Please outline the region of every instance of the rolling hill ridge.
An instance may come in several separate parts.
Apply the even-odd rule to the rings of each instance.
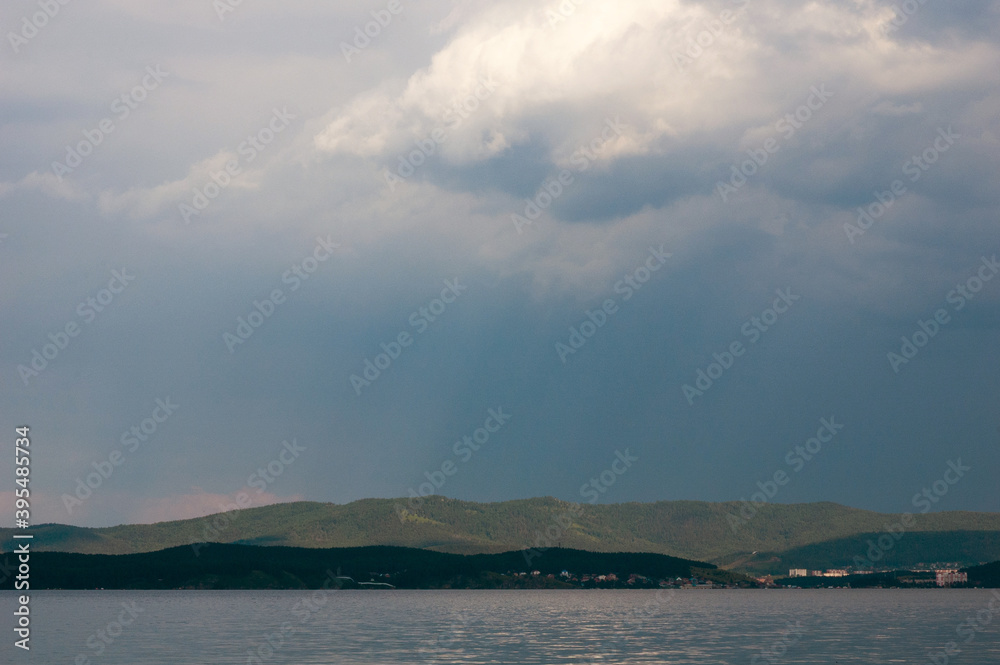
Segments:
[[[404,499],[365,499],[346,504],[298,502],[247,509],[189,520],[95,528],[49,524],[34,527],[33,550],[97,554],[132,554],[203,542],[319,548],[389,545],[460,554],[496,553],[527,548],[561,547],[597,552],[647,552],[715,563],[721,566],[775,572],[792,567],[828,567],[850,565],[850,556],[864,553],[869,538],[877,538],[888,526],[899,522],[899,515],[877,513],[829,503],[761,505],[751,520],[735,524],[740,504],[685,501],[586,505],[541,498],[493,503],[475,503],[431,495],[414,511],[409,510]],[[953,561],[967,566],[1000,559],[1000,513],[949,512],[914,515],[914,523],[899,542],[892,565],[909,566],[925,561]],[[0,550],[12,551],[14,529],[0,529]]]

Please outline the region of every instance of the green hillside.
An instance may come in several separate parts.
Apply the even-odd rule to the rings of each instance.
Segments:
[[[403,499],[368,499],[342,505],[307,502],[280,504],[191,520],[92,529],[55,525],[35,526],[33,549],[84,553],[121,554],[155,551],[203,541],[319,548],[392,545],[463,554],[493,553],[547,545],[599,552],[653,552],[740,568],[756,552],[781,553],[832,540],[837,551],[849,551],[836,542],[883,532],[887,525],[899,523],[899,516],[855,509],[831,503],[763,505],[749,522],[735,528],[726,517],[737,514],[740,504],[687,501],[598,505],[572,504],[548,498],[491,503],[475,503],[435,496],[427,498],[417,513],[396,512],[406,504]],[[956,538],[979,543],[962,561],[972,564],[1000,558],[995,548],[1000,530],[1000,514],[963,512],[920,514],[902,542],[918,534],[933,532],[986,532],[974,536],[951,533],[939,536],[940,554],[928,549],[925,555],[934,560],[953,560]],[[13,550],[12,529],[0,529],[0,550]],[[544,540],[546,531],[556,538]]]

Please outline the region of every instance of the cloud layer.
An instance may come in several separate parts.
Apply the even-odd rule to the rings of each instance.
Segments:
[[[8,40],[0,69],[0,289],[4,428],[28,422],[39,441],[32,480],[42,497],[35,520],[98,525],[185,517],[212,511],[295,438],[307,449],[265,488],[268,502],[297,498],[340,502],[373,496],[405,496],[449,459],[492,409],[504,407],[513,418],[436,491],[472,501],[551,495],[570,501],[626,447],[643,460],[600,500],[735,499],[750,495],[825,418],[835,416],[846,428],[775,501],[834,501],[877,510],[913,510],[911,499],[957,456],[974,469],[936,509],[999,510],[992,474],[998,463],[995,367],[1000,285],[977,271],[997,252],[1000,59],[996,2],[934,3],[652,2],[402,2],[394,15],[384,3],[253,2],[219,16],[207,2],[104,2],[68,6],[15,51]],[[125,459],[75,514],[60,500],[116,449]],[[168,396],[182,406],[134,451],[122,440]],[[941,308],[950,318],[902,365],[891,360]],[[777,289],[802,298],[769,324]],[[108,280],[121,269],[136,276],[122,292],[111,293]],[[3,26],[22,26],[21,6],[0,9]],[[155,87],[142,83],[151,66],[169,73]],[[648,270],[651,251],[671,254],[660,270]],[[0,461],[0,477],[14,477],[10,459]],[[736,340],[747,352],[722,362]],[[712,383],[690,398],[702,372]]]

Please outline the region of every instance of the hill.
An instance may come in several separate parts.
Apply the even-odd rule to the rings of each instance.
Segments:
[[[780,552],[760,552],[740,562],[740,570],[762,574],[787,574],[790,568],[803,568],[814,570],[845,567],[854,561],[854,557],[867,558],[870,551],[877,557],[875,564],[878,568],[897,569],[923,568],[935,563],[950,562],[960,566],[972,562],[989,561],[1000,554],[1000,531],[948,531],[944,532],[911,532],[893,543],[892,548],[883,551],[876,548],[881,533],[865,533],[845,538],[835,539],[793,548]],[[872,568],[870,564],[861,568]]]
[[[969,584],[992,588],[1000,588],[1000,561],[995,561],[983,565],[971,567],[964,569],[968,574]]]
[[[900,516],[855,509],[831,503],[761,505],[750,521],[734,520],[742,504],[686,501],[597,505],[572,504],[549,498],[490,503],[475,503],[435,496],[426,498],[418,511],[409,512],[403,499],[368,499],[341,505],[301,502],[246,509],[198,519],[92,529],[59,525],[35,526],[33,550],[104,554],[128,554],[155,551],[204,541],[259,545],[320,548],[389,545],[460,554],[495,553],[532,547],[558,546],[596,552],[648,552],[716,563],[725,567],[756,569],[802,567],[796,557],[802,556],[820,565],[840,567],[851,564],[851,557],[867,550],[865,540],[900,522]],[[914,561],[902,557],[893,566],[906,567],[928,560],[972,565],[999,559],[1000,514],[964,512],[919,514],[895,550],[904,554],[912,541]],[[0,529],[0,550],[13,550],[13,529]]]
[[[494,554],[460,555],[417,549],[384,546],[324,549],[216,544],[198,552],[188,545],[155,552],[127,555],[94,555],[54,552],[32,554],[32,589],[314,589],[333,586],[340,588],[579,588],[588,586],[623,587],[632,573],[649,579],[638,581],[648,587],[656,586],[658,580],[692,577],[749,583],[709,564],[655,554],[615,553],[596,553],[554,548],[527,563],[523,551]],[[605,575],[612,573],[619,579],[581,582],[582,574]],[[0,565],[17,566],[15,553],[6,553]],[[560,577],[563,570],[574,572],[574,576]],[[3,585],[12,588],[12,578]]]

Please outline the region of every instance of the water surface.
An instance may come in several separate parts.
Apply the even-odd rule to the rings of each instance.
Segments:
[[[573,663],[727,663],[801,664],[806,663],[931,663],[934,655],[940,664],[1000,665],[1000,613],[994,618],[988,607],[994,590],[690,590],[674,591],[574,591],[157,591],[33,592],[32,597],[32,650],[29,655],[13,647],[13,593],[0,593],[4,631],[0,662],[147,665],[277,663],[309,664],[484,663],[568,664]],[[962,652],[943,660],[947,643],[958,642]],[[983,632],[961,628],[967,620],[977,621]]]

